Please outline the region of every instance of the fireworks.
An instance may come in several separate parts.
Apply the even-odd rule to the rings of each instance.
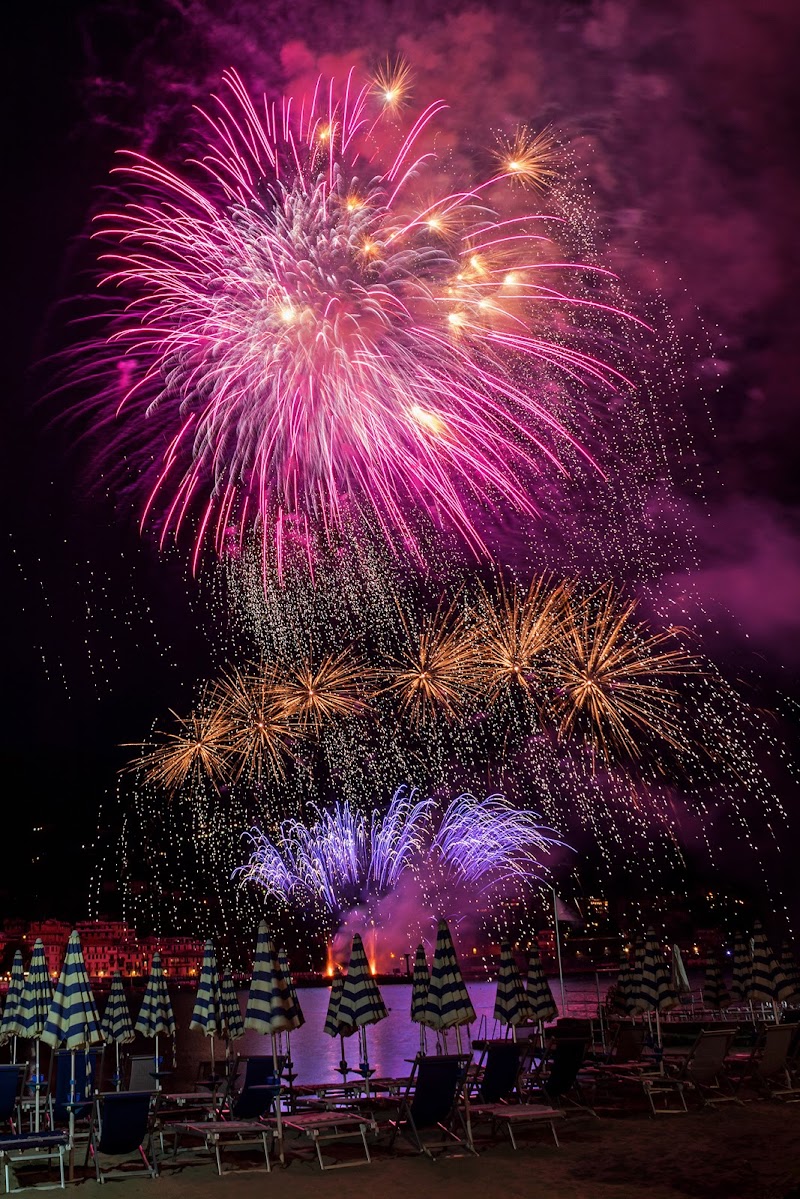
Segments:
[[[565,737],[585,722],[591,744],[608,759],[612,746],[633,757],[641,756],[642,735],[655,736],[676,749],[683,750],[677,723],[680,708],[678,693],[659,680],[670,677],[685,676],[694,668],[692,659],[684,650],[662,648],[671,640],[677,630],[651,634],[631,621],[637,602],[622,600],[613,585],[609,585],[576,606],[568,600],[569,619],[563,620],[557,645],[556,668],[562,712],[560,732]]]
[[[292,669],[286,678],[271,684],[270,693],[278,711],[286,720],[296,720],[305,731],[312,728],[318,732],[324,721],[337,716],[352,716],[365,711],[365,685],[373,672],[346,650],[338,654],[328,654],[316,668],[308,661]]]
[[[213,781],[220,780],[227,774],[229,768],[230,740],[231,728],[224,714],[216,710],[205,711],[201,710],[183,718],[172,712],[180,731],[165,734],[163,742],[138,759],[134,768],[141,767],[154,783],[169,792],[174,792],[189,781],[198,781],[205,777]]]
[[[235,668],[216,685],[214,693],[219,715],[227,725],[230,755],[235,765],[232,772],[235,778],[244,777],[259,783],[265,773],[280,777],[284,774],[283,757],[287,753],[290,740],[298,732],[291,719],[281,711],[273,689],[274,677],[268,669],[263,669],[252,676],[246,676]]]
[[[434,718],[440,713],[454,719],[477,687],[477,659],[472,635],[466,628],[463,617],[455,614],[455,604],[443,613],[441,603],[434,616],[427,620],[414,648],[407,648],[390,673],[391,681],[386,689],[399,696],[402,711],[418,722]],[[411,634],[404,620],[405,631],[411,641]]]
[[[415,791],[400,787],[383,817],[374,811],[369,818],[345,803],[320,813],[310,826],[294,819],[281,822],[276,839],[255,828],[249,835],[253,849],[248,863],[238,871],[242,881],[254,883],[268,897],[296,905],[321,904],[337,923],[349,909],[370,904],[396,890],[408,870],[422,878],[431,892],[438,891],[440,899],[448,887],[470,887],[473,897],[512,880],[521,887],[531,887],[547,871],[541,860],[554,846],[563,844],[549,829],[541,826],[535,813],[517,810],[499,794],[480,799],[468,794],[460,795],[445,808],[436,824],[437,805],[431,800],[415,800]]]
[[[542,696],[547,680],[545,663],[556,642],[563,612],[571,590],[569,583],[554,584],[543,576],[534,580],[524,594],[515,584],[508,588],[502,582],[497,603],[484,591],[480,625],[476,634],[480,649],[480,660],[490,702],[509,689],[522,689],[526,694]]]
[[[513,138],[501,142],[496,157],[499,169],[525,185],[541,189],[547,185],[557,174],[555,167],[557,159],[554,140],[550,132],[546,130],[535,135],[524,127],[517,131]]]
[[[322,529],[329,537],[357,513],[394,552],[423,559],[417,526],[425,519],[462,537],[476,553],[486,549],[477,512],[503,504],[532,517],[538,507],[530,486],[538,473],[554,480],[568,473],[563,459],[593,461],[581,445],[580,420],[566,419],[558,388],[577,379],[583,389],[614,388],[626,381],[616,369],[581,349],[586,314],[620,315],[612,304],[564,291],[557,277],[580,278],[551,251],[544,218],[533,212],[503,216],[503,180],[542,181],[549,174],[547,142],[521,133],[513,156],[483,183],[453,179],[450,190],[432,198],[425,190],[433,121],[445,105],[435,101],[401,129],[388,118],[408,97],[409,73],[400,65],[359,88],[351,75],[341,89],[319,83],[312,96],[256,107],[236,74],[225,74],[228,94],[206,118],[209,142],[182,175],[135,153],[120,174],[137,199],[103,220],[104,235],[116,244],[107,278],[122,298],[110,344],[130,363],[131,383],[122,397],[110,386],[103,402],[120,415],[128,452],[138,439],[149,464],[155,443],[167,446],[151,480],[143,520],[158,519],[162,539],[193,523],[196,563],[207,539],[221,551],[229,535],[255,525],[282,569],[285,538]],[[560,314],[549,330],[548,311]],[[563,312],[574,316],[571,335]]]

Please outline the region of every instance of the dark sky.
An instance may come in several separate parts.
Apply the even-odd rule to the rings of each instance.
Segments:
[[[552,123],[569,141],[596,215],[603,258],[646,297],[658,293],[675,321],[686,367],[675,395],[664,395],[664,405],[680,405],[699,448],[705,501],[687,498],[699,542],[700,567],[691,583],[699,609],[713,614],[716,656],[735,672],[761,676],[765,705],[795,690],[800,651],[800,575],[797,461],[800,359],[797,219],[800,183],[795,146],[800,83],[795,61],[800,19],[790,0],[710,0],[652,5],[649,0],[588,4],[303,3],[97,3],[83,2],[19,5],[6,41],[6,123],[13,166],[6,179],[4,454],[5,717],[1,725],[8,835],[13,839],[0,884],[0,913],[62,910],[82,916],[94,832],[99,802],[113,809],[116,770],[126,756],[119,743],[144,738],[155,715],[183,703],[210,663],[214,615],[205,615],[179,555],[162,561],[137,531],[135,514],[90,492],[84,426],[59,420],[65,401],[44,397],[55,375],[37,364],[71,341],[69,297],[90,290],[93,253],[85,234],[117,147],[141,143],[167,149],[180,114],[233,64],[257,86],[300,81],[312,73],[404,52],[422,87],[433,86],[453,101],[453,121],[480,130]],[[664,594],[683,592],[685,579],[664,577]]]

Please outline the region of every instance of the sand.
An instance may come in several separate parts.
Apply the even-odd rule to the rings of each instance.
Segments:
[[[757,1101],[748,1104],[652,1118],[637,1114],[596,1119],[578,1114],[559,1125],[562,1148],[556,1149],[542,1128],[515,1153],[508,1144],[479,1143],[478,1157],[441,1156],[435,1163],[404,1151],[390,1155],[377,1144],[372,1165],[323,1173],[309,1161],[293,1160],[285,1169],[275,1166],[269,1177],[242,1154],[228,1156],[229,1173],[220,1178],[211,1164],[188,1165],[188,1159],[164,1160],[158,1182],[141,1175],[113,1183],[124,1199],[330,1199],[489,1199],[500,1197],[540,1199],[712,1199],[783,1199],[800,1185],[800,1105]],[[94,1180],[81,1184],[81,1193],[96,1192]],[[101,1195],[108,1199],[108,1184]]]

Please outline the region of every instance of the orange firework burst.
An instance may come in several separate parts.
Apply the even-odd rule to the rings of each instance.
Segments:
[[[542,677],[548,670],[545,659],[556,643],[563,610],[571,592],[571,583],[559,583],[555,587],[547,577],[541,576],[533,580],[526,593],[522,593],[515,583],[509,590],[502,582],[497,603],[484,591],[485,604],[477,630],[481,668],[491,702],[503,692],[520,688],[533,699],[534,690],[540,699]]]
[[[650,734],[661,738],[677,749],[683,749],[677,722],[679,704],[676,690],[660,681],[663,677],[691,674],[696,666],[684,650],[664,649],[678,629],[652,635],[643,624],[631,621],[638,601],[623,599],[611,583],[575,606],[569,601],[556,649],[555,664],[562,710],[560,734],[565,737],[583,727],[592,747],[608,759],[613,748],[635,757],[642,757],[642,748],[636,734]]]
[[[358,715],[366,710],[366,700],[369,696],[367,686],[374,672],[360,660],[354,657],[348,649],[338,654],[328,654],[316,668],[308,661],[290,670],[287,676],[272,683],[270,691],[275,704],[275,710],[282,720],[296,721],[304,731],[312,726],[317,733],[324,721],[332,717]]]
[[[165,739],[128,769],[143,769],[151,781],[173,793],[190,779],[196,781],[206,778],[216,781],[226,776],[231,747],[230,740],[231,727],[224,713],[218,710],[201,707],[185,718],[170,710],[179,727],[178,731],[160,735]]]
[[[215,699],[220,712],[230,728],[230,743],[232,754],[238,757],[237,778],[242,776],[259,781],[267,769],[274,777],[283,777],[283,756],[288,753],[288,743],[295,730],[290,719],[280,710],[274,694],[275,676],[270,668],[262,669],[255,675],[245,675],[235,668],[220,680],[215,689]]]
[[[387,110],[398,111],[406,102],[411,88],[412,74],[410,67],[401,58],[392,63],[389,59],[377,70],[373,79],[373,93]]]
[[[555,167],[558,157],[555,140],[551,132],[547,129],[535,134],[522,125],[516,132],[513,137],[500,141],[500,146],[496,154],[498,164],[503,173],[515,178],[524,185],[543,190],[558,173]]]
[[[448,718],[454,718],[470,695],[476,690],[479,684],[474,638],[466,627],[462,616],[455,614],[455,602],[443,613],[441,604],[419,633],[414,646],[414,636],[403,618],[404,629],[412,644],[395,663],[396,668],[391,671],[392,680],[386,690],[398,694],[402,711],[409,713],[414,721],[421,722],[428,718],[433,719],[441,712]]]

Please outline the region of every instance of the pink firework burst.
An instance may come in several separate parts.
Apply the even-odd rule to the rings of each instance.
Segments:
[[[446,106],[436,101],[403,127],[372,84],[318,85],[312,97],[255,106],[236,73],[224,75],[228,92],[205,117],[209,133],[205,154],[188,164],[186,178],[136,153],[120,171],[139,198],[101,221],[116,245],[107,282],[119,287],[125,306],[110,338],[112,352],[136,366],[112,400],[120,418],[140,425],[143,414],[155,421],[150,454],[157,466],[142,520],[158,522],[162,538],[192,527],[195,565],[207,539],[221,551],[232,529],[258,528],[280,564],[285,527],[328,535],[355,514],[395,550],[420,556],[418,515],[455,532],[477,552],[486,550],[476,513],[505,504],[531,516],[536,511],[534,475],[542,469],[564,473],[563,452],[592,459],[550,401],[553,377],[612,387],[625,380],[615,369],[571,344],[562,327],[547,335],[546,316],[555,306],[615,312],[611,306],[567,296],[554,280],[575,265],[556,261],[540,215],[502,216],[488,203],[515,171],[501,164],[483,183],[430,197],[425,176],[442,174],[432,152],[431,123]]]

